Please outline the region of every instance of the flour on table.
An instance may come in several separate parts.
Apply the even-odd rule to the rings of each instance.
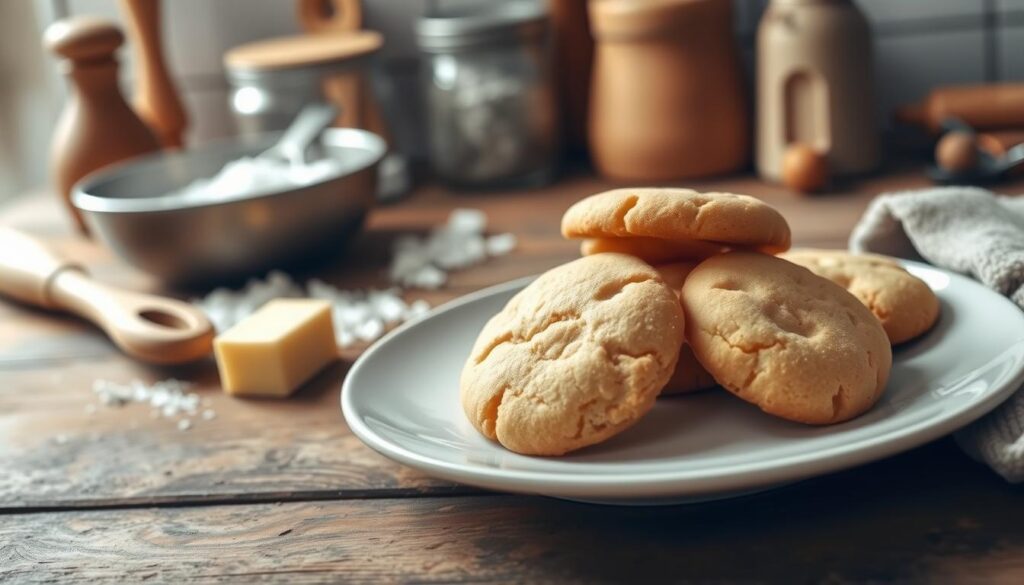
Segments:
[[[137,379],[125,384],[116,383],[108,380],[99,379],[94,381],[92,389],[101,404],[108,407],[119,408],[132,403],[148,404],[152,409],[151,418],[178,418],[177,428],[182,431],[189,430],[192,426],[191,417],[196,416],[200,401],[199,395],[188,391],[191,385],[181,380],[167,379],[149,384]],[[206,409],[201,417],[205,420],[212,420],[215,415],[211,409]],[[89,413],[95,413],[95,405],[89,404],[86,409]]]
[[[193,303],[207,314],[217,331],[225,331],[272,299],[284,297],[308,297],[326,300],[332,303],[332,314],[338,345],[344,347],[373,342],[394,326],[426,314],[431,306],[423,299],[407,302],[403,293],[409,288],[438,289],[447,282],[448,271],[464,268],[513,251],[517,243],[515,236],[509,233],[486,236],[487,217],[482,211],[470,209],[455,209],[447,221],[424,237],[413,235],[401,236],[395,242],[388,277],[396,286],[379,289],[344,290],[314,278],[302,286],[280,271],[272,271],[265,280],[251,280],[242,289],[235,291],[219,288]]]

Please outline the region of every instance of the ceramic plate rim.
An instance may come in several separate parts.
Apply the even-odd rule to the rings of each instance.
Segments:
[[[881,436],[866,438],[835,447],[768,459],[756,464],[742,463],[695,470],[682,469],[637,473],[582,475],[565,472],[494,468],[439,460],[414,452],[379,435],[364,422],[352,402],[352,382],[375,354],[391,340],[423,322],[484,298],[523,287],[538,276],[532,275],[481,289],[440,305],[425,315],[401,325],[370,346],[354,363],[343,381],[340,400],[344,419],[354,434],[369,447],[386,457],[439,478],[466,484],[512,492],[533,493],[562,497],[595,497],[612,498],[688,496],[761,487],[803,479],[855,466],[894,455],[944,436],[976,420],[1000,404],[1024,383],[1024,363],[1003,378],[998,387],[979,400],[966,404],[962,409],[942,412]],[[962,280],[999,301],[1019,310],[1009,299],[964,276],[934,266],[904,260],[903,265],[940,273],[954,280]],[[1024,341],[1023,337],[1007,348],[1007,352]],[[994,356],[987,366],[998,360],[1005,353]]]

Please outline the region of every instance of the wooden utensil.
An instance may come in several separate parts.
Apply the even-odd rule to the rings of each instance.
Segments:
[[[52,310],[64,310],[89,320],[104,330],[117,346],[133,357],[153,364],[176,364],[195,360],[211,354],[214,331],[206,316],[195,307],[177,300],[116,289],[92,280],[82,266],[58,257],[34,238],[8,228],[0,228],[0,293],[20,301]]]
[[[304,31],[308,33],[331,33],[352,31],[360,29],[362,25],[362,12],[360,0],[297,0],[297,18]]]
[[[133,104],[138,114],[155,133],[165,148],[181,148],[183,144],[183,133],[188,123],[187,116],[166,65],[161,44],[161,0],[121,0],[121,8],[128,26],[128,33],[137,53],[134,63],[136,86]]]
[[[86,175],[107,165],[139,155],[160,150],[160,144],[150,130],[127,104],[118,87],[118,65],[114,55],[125,39],[119,28],[113,23],[93,17],[76,17],[55,22],[46,29],[43,40],[46,48],[62,59],[61,70],[69,77],[69,97],[55,130],[51,145],[51,175],[56,188],[63,196],[68,209],[82,234],[88,231],[79,213],[70,200],[72,186]]]
[[[944,122],[952,117],[958,119],[977,130],[1000,130],[1024,128],[1024,83],[993,83],[987,84],[943,87],[935,89],[921,102],[906,105],[898,109],[895,113],[896,120],[902,123],[919,126],[937,134],[942,131]]]

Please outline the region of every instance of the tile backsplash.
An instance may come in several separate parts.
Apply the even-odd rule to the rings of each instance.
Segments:
[[[886,126],[894,106],[922,98],[931,88],[945,84],[1024,79],[1024,0],[856,0],[872,24],[875,40],[876,75],[879,81],[879,125]],[[193,120],[191,140],[201,141],[232,133],[233,129],[227,106],[228,86],[223,75],[221,56],[228,48],[250,40],[295,33],[294,2],[287,0],[176,0],[164,2],[165,39],[170,65],[177,77]],[[414,87],[417,54],[412,28],[414,21],[430,7],[454,3],[501,1],[506,0],[364,0],[364,26],[383,32],[387,41],[382,58],[384,69],[404,87]],[[748,59],[752,56],[757,24],[769,0],[735,0],[737,36]],[[117,18],[117,3],[106,0],[66,0],[72,14],[94,13]],[[406,147],[417,151],[415,133],[399,132]],[[52,1],[37,0],[44,26]],[[130,61],[130,51],[125,51],[125,59]],[[124,67],[126,78],[131,67]]]
[[[876,42],[876,69],[879,81],[879,124],[886,125],[893,108],[903,102],[921,97],[933,88],[945,84],[1024,79],[1024,0],[856,0],[870,21]],[[171,67],[177,76],[189,106],[196,110],[193,139],[202,140],[231,132],[226,105],[227,89],[219,59],[228,48],[250,40],[296,33],[293,2],[286,0],[176,0],[163,3],[167,28],[166,39]],[[415,75],[416,49],[412,26],[429,5],[427,0],[372,0],[364,2],[366,27],[381,31],[388,41],[383,55],[394,75]],[[734,0],[737,36],[745,54],[752,55],[758,22],[769,0]],[[68,0],[72,13],[97,13],[117,17],[117,3],[106,0]],[[433,0],[437,4],[464,2],[471,0]],[[410,61],[394,67],[393,61]]]

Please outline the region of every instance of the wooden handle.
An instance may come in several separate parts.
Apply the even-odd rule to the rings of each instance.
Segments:
[[[80,271],[64,271],[53,279],[50,294],[58,306],[91,321],[105,331],[112,340],[125,352],[143,361],[159,364],[185,363],[209,355],[212,349],[213,329],[205,315],[192,305],[177,300],[151,295],[118,290],[94,281]]]
[[[344,32],[358,30],[362,27],[362,12],[360,0],[298,0],[297,7],[297,16],[300,24],[307,33],[319,33]]]
[[[49,288],[52,280],[62,271],[73,270],[84,272],[82,267],[57,256],[36,240],[12,229],[0,228],[0,292],[25,303],[53,309],[57,308],[49,294]]]
[[[183,147],[183,134],[188,124],[187,115],[165,62],[161,40],[161,4],[159,0],[121,0],[121,5],[127,21],[129,37],[134,45],[136,57],[134,64],[136,87],[133,104],[138,114],[159,138],[164,147],[176,149]]]
[[[96,324],[126,353],[146,362],[161,364],[182,363],[210,355],[214,330],[205,315],[195,307],[181,301],[150,295],[119,290],[93,281],[81,266],[62,259],[33,238],[10,229],[0,228],[0,292],[23,302],[51,309],[62,309],[78,315]]]

